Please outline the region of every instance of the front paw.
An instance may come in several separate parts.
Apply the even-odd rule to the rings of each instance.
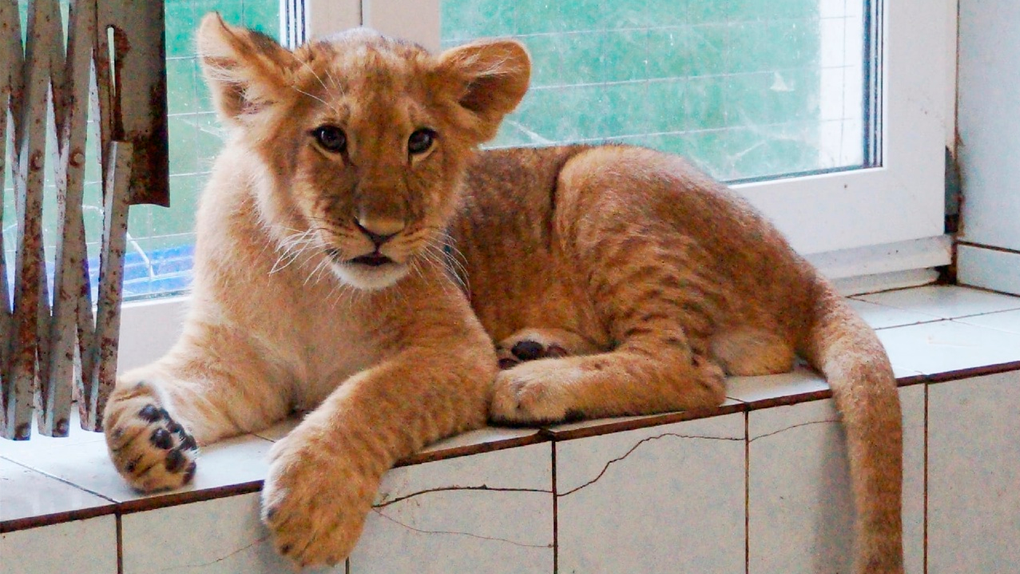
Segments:
[[[144,381],[134,385],[119,389],[112,395],[106,407],[104,424],[107,445],[113,462],[118,471],[134,489],[144,492],[150,492],[178,488],[190,483],[196,473],[197,441],[174,418],[162,405],[154,389]]]
[[[380,477],[366,476],[352,457],[321,445],[299,426],[286,438],[276,445],[270,454],[271,466],[262,493],[262,521],[272,530],[277,551],[301,567],[339,564],[350,554],[359,538],[376,492]]]
[[[569,418],[572,406],[567,388],[564,369],[570,369],[559,360],[544,360],[540,361],[523,363],[499,373],[494,384],[494,393],[490,408],[490,417],[494,422],[515,425],[530,425],[563,421]]]

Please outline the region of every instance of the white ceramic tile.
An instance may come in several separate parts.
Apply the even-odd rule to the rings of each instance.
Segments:
[[[901,370],[916,371],[925,374],[934,374],[1012,362],[1020,360],[1020,335],[975,326],[955,321],[940,321],[938,322],[886,329],[877,332],[894,366]]]
[[[959,245],[957,254],[958,276],[960,283],[1020,295],[1020,253],[984,248],[976,246]]]
[[[123,574],[160,574],[184,572],[191,574],[276,574],[295,571],[290,563],[276,554],[268,531],[259,521],[259,493],[253,493],[129,514],[122,516],[123,562]],[[338,574],[345,571],[345,565],[336,568],[310,569],[301,572],[327,572]]]
[[[117,574],[117,552],[116,517],[109,515],[81,521],[76,521],[0,534],[0,569],[6,574],[54,574],[63,573],[86,574]]]
[[[925,385],[919,384],[901,388],[899,392],[903,424],[903,500],[902,507],[904,554],[906,574],[924,574],[924,515],[925,493],[924,489],[925,465]]]
[[[740,413],[571,440],[556,443],[558,550],[558,571],[591,574],[629,572],[651,573],[666,572],[730,573],[744,571],[745,469],[744,415]]]
[[[57,438],[37,448],[25,448],[7,449],[2,456],[24,465],[119,502],[148,497],[131,489],[118,473],[110,460],[103,438],[100,434],[96,440],[77,444],[60,442]],[[268,465],[265,457],[272,445],[269,441],[250,435],[245,435],[203,447],[198,460],[198,469],[193,484],[177,492],[189,490],[199,490],[254,481],[263,479],[267,473]]]
[[[958,322],[985,328],[1017,334],[1020,334],[1020,310],[1015,310],[968,317],[955,320]]]
[[[731,399],[747,403],[753,403],[783,397],[809,394],[829,390],[829,385],[820,374],[799,363],[792,372],[782,374],[748,377],[732,377],[727,380],[727,396]]]
[[[831,399],[751,411],[748,415],[749,453],[749,574],[790,574],[826,572],[850,572],[854,534],[852,518],[854,513],[852,502],[844,434]]]
[[[1014,309],[1020,309],[1020,298],[958,286],[937,285],[859,296],[856,299],[945,319],[961,317]]]
[[[987,573],[1016,573],[1020,559],[1020,452],[1020,371],[977,378],[929,385],[929,413],[928,574]]]
[[[899,309],[892,307],[855,299],[849,299],[848,303],[874,330],[940,320],[930,315]]]
[[[370,514],[362,537],[349,559],[352,574],[413,572],[442,574],[459,572],[484,573],[553,573],[552,455],[550,442],[396,468],[388,472],[384,478],[376,506]]]
[[[112,502],[13,462],[0,458],[0,521],[5,521],[46,516],[86,510],[92,510],[104,507],[112,507]]]

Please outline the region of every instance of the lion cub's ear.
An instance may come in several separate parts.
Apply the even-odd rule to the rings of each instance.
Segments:
[[[443,88],[451,89],[460,106],[473,116],[469,122],[481,142],[494,137],[502,118],[517,106],[527,91],[531,68],[530,58],[524,47],[518,42],[506,40],[491,40],[471,43],[444,51],[438,58],[438,80],[444,84]]]
[[[285,96],[291,83],[292,71],[296,63],[295,56],[268,36],[255,31],[227,25],[217,12],[211,12],[203,18],[197,34],[198,49],[204,75],[212,93],[215,106],[223,119],[236,124],[243,123],[246,116],[251,116]]]

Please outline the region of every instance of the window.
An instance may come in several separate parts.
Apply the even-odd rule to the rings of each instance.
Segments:
[[[906,270],[949,263],[943,235],[943,147],[953,128],[951,109],[954,4],[947,0],[418,0],[166,0],[172,208],[132,207],[126,290],[129,298],[182,292],[190,277],[195,203],[223,139],[194,56],[193,32],[202,14],[218,9],[228,21],[253,27],[279,38],[292,39],[291,22],[305,22],[311,36],[362,23],[385,32],[416,40],[434,50],[480,36],[515,36],[529,47],[535,62],[533,89],[491,145],[540,145],[572,141],[622,141],[682,153],[734,186],[775,221],[798,248],[836,276]],[[14,248],[13,192],[4,190],[3,247]],[[88,192],[96,201],[86,215],[92,224],[100,220],[97,169],[90,172]],[[132,311],[125,309],[125,329],[132,329]],[[165,330],[164,325],[143,321],[150,329]]]

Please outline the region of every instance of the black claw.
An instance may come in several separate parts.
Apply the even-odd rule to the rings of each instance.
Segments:
[[[130,461],[129,461],[125,467],[126,472],[133,474],[136,470],[137,466],[141,459],[141,456],[140,456]]]
[[[170,434],[166,429],[160,428],[154,430],[150,437],[150,442],[158,448],[166,450],[170,449],[173,445],[173,440]]]
[[[559,358],[568,356],[569,353],[562,347],[557,345],[551,345],[546,349],[545,356],[548,358]]]
[[[185,450],[197,450],[198,446],[196,441],[193,436],[185,434],[182,439],[181,444],[181,448]]]
[[[144,420],[150,423],[156,422],[162,418],[162,412],[166,412],[153,405],[146,405],[139,411],[138,416]]]
[[[512,354],[523,361],[528,361],[543,358],[545,350],[543,345],[533,341],[525,340],[526,341],[521,341],[514,345],[511,351]]]
[[[185,432],[183,426],[176,422],[171,420],[166,427],[169,432],[177,434],[184,434]]]
[[[515,366],[521,362],[516,359],[510,358],[503,358],[499,360],[499,368],[502,370],[506,370],[511,368]]]
[[[190,463],[185,471],[184,476],[183,484],[187,484],[191,482],[195,475],[197,468],[196,464],[194,461]]]
[[[281,546],[279,551],[282,555],[286,555],[289,554],[292,549],[291,545],[287,544],[285,544]]]
[[[165,467],[167,471],[172,473],[181,470],[187,460],[180,449],[173,449],[168,452],[165,461]]]

